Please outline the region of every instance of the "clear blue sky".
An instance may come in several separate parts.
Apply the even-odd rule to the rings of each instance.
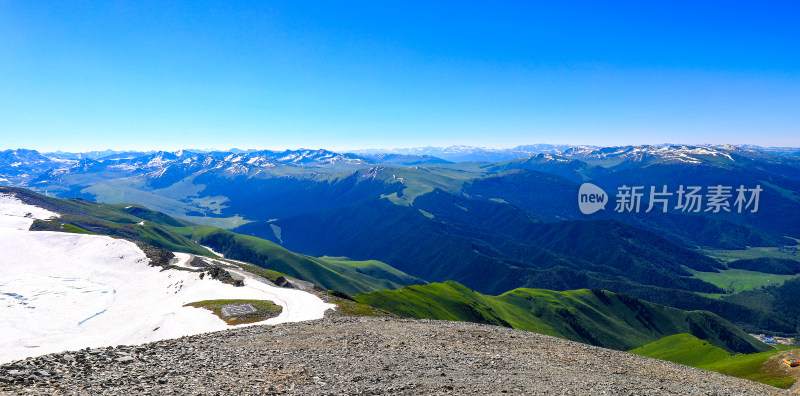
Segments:
[[[22,147],[44,150],[223,148],[357,148],[463,144],[502,147],[539,142],[608,145],[654,143],[740,143],[800,146],[800,2],[679,2],[675,1],[587,2],[384,2],[274,2],[134,1],[128,2],[0,1],[0,149]]]

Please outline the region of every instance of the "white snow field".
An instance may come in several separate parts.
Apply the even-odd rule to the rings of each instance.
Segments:
[[[55,217],[55,213],[23,203],[14,197],[0,194],[0,324],[0,363],[55,352],[93,347],[136,344],[224,329],[231,327],[208,310],[182,306],[190,302],[215,299],[252,299],[271,300],[284,308],[280,316],[251,325],[284,323],[322,318],[326,310],[335,307],[312,294],[298,290],[271,286],[249,277],[244,278],[244,287],[235,287],[206,277],[200,280],[199,273],[150,267],[144,253],[133,243],[111,237],[28,230],[34,218],[45,219]],[[179,264],[187,262],[190,255],[178,254]]]

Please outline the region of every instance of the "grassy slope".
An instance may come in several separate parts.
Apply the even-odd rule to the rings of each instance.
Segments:
[[[780,370],[770,366],[768,363],[772,357],[780,353],[779,349],[753,354],[745,354],[735,355],[709,364],[698,366],[703,369],[767,384],[781,388],[788,388],[794,384],[795,378],[788,376]]]
[[[389,284],[398,285],[405,285],[421,283],[419,279],[413,277],[382,262],[376,260],[356,261],[341,257],[330,257],[324,256],[317,259],[325,262],[329,268],[353,278],[358,278],[364,275],[380,279],[385,279]],[[390,288],[396,288],[401,286],[395,286]]]
[[[685,333],[668,336],[654,342],[632,350],[628,352],[635,354],[665,360],[696,367],[718,361],[731,356],[728,352],[690,334]]]
[[[561,292],[536,289],[516,289],[498,296],[490,296],[475,292],[455,282],[444,282],[362,294],[354,297],[356,301],[370,305],[407,317],[467,321],[500,325],[552,335],[620,350],[628,350],[642,346],[668,335],[683,333],[692,333],[723,349],[733,352],[758,352],[768,348],[728,322],[711,313],[700,311],[684,311],[605,291],[593,290],[577,290]]]
[[[482,173],[476,172],[470,172],[458,169],[449,169],[445,167],[433,166],[435,167],[409,167],[405,168],[401,167],[388,169],[387,173],[390,173],[398,179],[393,178],[386,181],[393,182],[402,178],[404,187],[401,194],[395,193],[383,196],[392,202],[399,205],[410,205],[416,197],[431,192],[438,188],[450,192],[458,192],[466,181],[477,176],[482,176]]]
[[[751,247],[741,250],[705,249],[701,249],[701,252],[713,258],[726,262],[745,259],[753,259],[766,257],[773,258],[800,260],[800,242],[796,245],[792,246],[770,247]]]
[[[696,277],[702,280],[713,284],[732,293],[738,293],[743,291],[757,289],[763,286],[779,285],[790,279],[799,277],[796,275],[788,275],[772,274],[761,272],[738,269],[730,269],[717,272],[709,272],[691,271]],[[717,297],[722,297],[722,295],[717,295]]]
[[[795,379],[767,364],[772,357],[781,352],[780,350],[773,350],[751,354],[741,354],[731,355],[727,352],[689,334],[678,334],[662,338],[662,339],[630,351],[630,353],[661,359],[751,380],[782,388],[787,388],[793,384]]]
[[[770,286],[779,285],[790,279],[797,278],[799,275],[792,275],[792,271],[783,272],[779,271],[772,271],[763,265],[768,263],[758,263],[750,268],[740,265],[740,263],[763,260],[772,261],[800,261],[800,243],[793,246],[767,247],[750,247],[740,250],[701,249],[700,252],[729,265],[729,269],[714,273],[691,271],[695,277],[725,289],[730,293],[738,293],[744,291],[757,289],[763,286]],[[753,271],[753,269],[762,269],[758,267],[763,267],[763,271]],[[722,297],[717,294],[716,298]]]
[[[216,228],[202,227],[194,229],[191,238],[203,245],[208,246],[229,258],[249,262],[265,268],[314,283],[329,289],[336,289],[348,294],[353,294],[389,288],[393,289],[408,284],[420,283],[421,281],[382,263],[373,261],[355,262],[339,259],[317,258],[294,253],[272,242],[255,237],[242,235]]]
[[[46,221],[36,221],[33,229],[97,234],[123,237],[139,241],[168,250],[207,255],[211,253],[174,230],[173,227],[187,225],[187,223],[177,220],[162,213],[150,210],[138,205],[112,204],[100,204],[78,199],[57,199],[38,194],[25,189],[1,187],[0,192],[10,193],[27,203],[61,214],[58,218]]]
[[[170,227],[144,220],[140,220],[144,224],[134,223],[118,223],[84,216],[64,215],[56,219],[44,221],[36,220],[31,230],[45,230],[97,234],[115,236],[144,242],[144,243],[171,251],[175,251],[206,255],[212,255],[208,250],[175,232]]]

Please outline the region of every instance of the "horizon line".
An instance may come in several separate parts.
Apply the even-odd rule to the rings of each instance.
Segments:
[[[636,147],[643,147],[647,146],[654,147],[674,146],[697,147],[723,147],[727,146],[740,147],[755,147],[769,149],[800,149],[798,146],[765,146],[749,143],[712,143],[692,144],[663,142],[665,143],[641,144],[605,145],[587,144],[547,143],[532,143],[520,144],[513,146],[499,147],[459,144],[455,144],[447,146],[436,146],[430,145],[420,146],[352,148],[344,150],[329,149],[324,147],[312,148],[303,147],[287,148],[249,147],[250,148],[231,147],[226,149],[216,148],[181,148],[173,150],[165,149],[114,149],[110,148],[96,149],[87,149],[82,151],[52,150],[42,150],[22,147],[1,149],[0,151],[29,150],[45,154],[79,154],[97,152],[136,152],[143,153],[166,152],[174,153],[181,151],[197,152],[201,153],[243,151],[293,151],[308,150],[312,151],[323,150],[340,153],[349,153],[369,151],[382,151],[428,149],[468,148],[499,151],[516,149],[526,146],[582,147],[593,148]]]

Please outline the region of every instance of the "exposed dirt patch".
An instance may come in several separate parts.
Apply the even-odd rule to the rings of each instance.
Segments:
[[[783,359],[795,359],[800,361],[800,349],[795,349],[780,353],[773,357],[765,364],[765,368],[769,370],[783,373],[787,376],[791,376],[798,381],[789,389],[800,395],[800,366],[795,367],[791,367],[783,362]]]

